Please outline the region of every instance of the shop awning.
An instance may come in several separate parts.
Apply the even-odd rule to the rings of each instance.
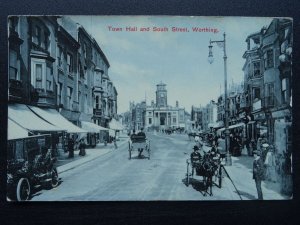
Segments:
[[[114,119],[113,118],[109,124],[109,128],[113,130],[123,130],[124,128],[122,124],[116,120]]]
[[[25,129],[20,126],[16,123],[10,119],[8,119],[8,131],[7,136],[8,134],[7,139],[10,140],[15,139],[24,138],[28,137],[28,130]]]
[[[33,131],[38,131],[42,132],[49,131],[60,131],[65,130],[60,127],[58,127],[47,122],[39,117],[26,106],[27,105],[21,104],[10,104],[8,107],[8,118],[15,122],[16,123],[20,126],[28,130]]]
[[[109,129],[98,125],[90,122],[85,121],[81,121],[81,124],[82,128],[90,132],[97,133],[101,131],[102,130],[109,130]]]
[[[245,126],[245,124],[243,123],[237,123],[239,124],[235,124],[228,127],[228,129],[231,129],[243,126]],[[224,126],[223,128],[219,129],[218,132],[220,131],[221,132],[225,130]]]
[[[55,126],[59,127],[64,130],[65,130],[69,133],[87,133],[87,131],[75,125],[69,121],[64,117],[57,111],[54,109],[42,109],[37,107],[31,106],[29,106],[32,111],[48,122],[54,125]]]
[[[218,128],[224,126],[223,122],[215,122],[213,123],[209,123],[208,125],[209,129],[210,127],[213,128]]]

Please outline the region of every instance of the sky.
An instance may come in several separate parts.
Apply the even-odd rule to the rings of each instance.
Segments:
[[[232,82],[239,83],[243,81],[243,73],[242,68],[246,60],[242,58],[247,46],[245,40],[249,34],[259,31],[264,26],[268,26],[273,18],[261,17],[224,17],[160,16],[69,16],[73,20],[81,24],[87,31],[95,39],[106,56],[110,64],[108,75],[113,82],[118,92],[118,113],[128,112],[130,100],[136,103],[146,100],[148,106],[155,97],[156,85],[161,82],[165,83],[168,93],[168,105],[175,106],[176,101],[190,113],[192,105],[197,107],[206,105],[212,100],[216,100],[224,91],[224,70],[223,49],[214,44],[213,49],[214,62],[211,64],[207,61],[209,40],[216,41],[223,40],[223,33],[226,33],[227,72],[228,80],[228,87]],[[171,27],[184,28],[190,32],[173,32]],[[205,32],[193,32],[194,27],[203,28],[211,28]],[[126,31],[126,27],[136,27],[138,31]],[[149,28],[149,31],[140,31],[141,28]],[[162,29],[167,31],[157,31],[157,27]],[[123,28],[121,30],[112,28]]]

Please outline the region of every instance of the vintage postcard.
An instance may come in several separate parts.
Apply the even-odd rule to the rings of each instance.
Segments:
[[[293,198],[292,161],[292,86],[293,18],[247,17],[150,16],[29,16],[13,15],[8,17],[8,55],[9,59],[7,177],[7,201],[149,201],[212,200],[216,201],[231,200],[287,200]]]

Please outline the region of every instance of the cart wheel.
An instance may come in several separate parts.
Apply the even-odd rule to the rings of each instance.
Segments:
[[[29,199],[30,193],[30,186],[29,182],[27,178],[22,178],[18,181],[16,193],[17,199],[17,201],[25,201]]]
[[[53,188],[57,187],[59,182],[57,170],[55,169],[53,169],[51,173],[52,178],[50,187]]]

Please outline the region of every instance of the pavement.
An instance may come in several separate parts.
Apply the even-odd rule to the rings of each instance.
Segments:
[[[86,151],[86,155],[84,156],[79,156],[79,150],[75,150],[74,153],[74,158],[68,158],[68,152],[64,153],[61,155],[57,157],[57,161],[56,164],[58,173],[62,173],[89,162],[96,159],[101,156],[109,153],[115,150],[114,144],[112,143],[108,143],[105,147],[104,143],[98,143],[95,148],[87,148]],[[117,146],[119,147],[127,143],[128,143],[128,136],[124,134],[125,135],[120,135],[119,139],[117,141]]]
[[[257,200],[257,192],[254,179],[253,178],[253,163],[254,157],[248,156],[245,149],[240,157],[232,157],[232,166],[224,166],[240,195],[243,200]],[[262,185],[263,199],[266,200],[286,200],[290,197],[281,193],[281,185],[279,181],[274,182],[268,181],[262,181]],[[228,182],[232,185],[233,186],[232,182]],[[236,190],[234,191],[238,194]]]

